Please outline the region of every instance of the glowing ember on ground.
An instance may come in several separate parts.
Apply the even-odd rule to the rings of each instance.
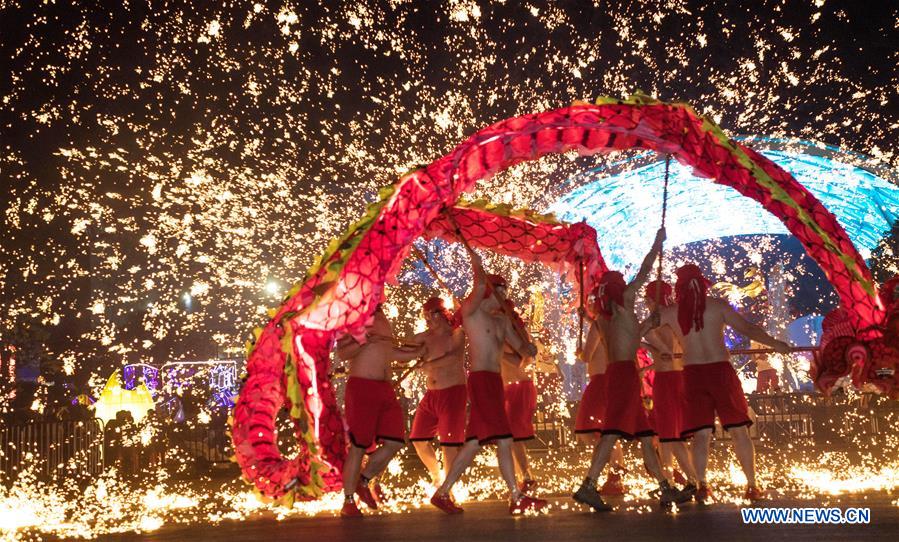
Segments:
[[[39,534],[78,538],[95,538],[107,533],[152,531],[164,526],[207,524],[267,517],[280,519],[338,514],[343,498],[339,493],[328,494],[318,501],[298,502],[291,508],[263,502],[241,482],[232,480],[172,481],[125,483],[115,471],[110,471],[81,490],[71,483],[62,488],[37,482],[33,476],[24,475],[9,489],[0,489],[0,540],[14,540]],[[771,506],[784,499],[806,500],[814,507],[825,498],[832,504],[844,496],[885,494],[895,497],[899,487],[899,453],[884,453],[893,460],[858,459],[858,452],[817,454],[811,449],[800,453],[784,454],[776,449],[760,450],[758,479],[771,495]],[[550,514],[581,509],[568,498],[584,472],[589,455],[585,447],[569,448],[534,455],[540,495],[562,497],[551,506]],[[373,514],[415,513],[422,508],[431,509],[427,502],[434,489],[411,450],[406,450],[398,464],[405,470],[385,474],[381,482],[388,495],[386,505]],[[711,462],[710,480],[717,502],[748,505],[742,496],[745,481],[728,443],[717,443]],[[658,487],[645,473],[633,447],[627,447],[626,496],[610,501],[623,513],[647,513],[657,511],[652,494]],[[496,471],[491,454],[482,453],[476,466],[454,491],[459,503],[506,498],[506,489]],[[154,477],[166,478],[165,473],[156,473]],[[789,454],[795,461],[786,461]]]

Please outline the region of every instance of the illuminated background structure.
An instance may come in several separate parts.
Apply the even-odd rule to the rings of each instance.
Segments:
[[[569,222],[585,221],[597,230],[599,244],[611,269],[627,270],[626,275],[634,274],[655,232],[653,218],[661,215],[665,160],[642,165],[646,156],[615,164],[609,168],[589,169],[569,179],[569,184],[576,187],[549,207],[548,211]],[[853,165],[860,157],[829,146],[818,146],[809,142],[791,142],[761,139],[768,148],[761,153],[789,172],[834,214],[862,255],[867,258],[899,217],[899,186],[861,167]],[[729,236],[766,234],[771,235],[789,235],[782,222],[762,208],[760,204],[739,194],[733,189],[693,176],[686,167],[672,161],[669,176],[667,248]]]

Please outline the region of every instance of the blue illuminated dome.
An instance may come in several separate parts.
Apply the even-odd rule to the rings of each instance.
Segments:
[[[610,268],[633,270],[650,246],[661,219],[665,162],[660,161],[638,166],[641,158],[617,163],[611,167],[587,170],[568,180],[568,184],[577,187],[552,204],[548,210],[569,223],[584,220],[597,230],[599,245]],[[878,176],[865,167],[862,156],[806,142],[786,142],[768,139],[756,139],[750,145],[789,172],[834,214],[862,255],[866,259],[899,217],[899,186],[883,177],[892,177],[888,171]],[[757,202],[740,194],[735,190],[692,175],[689,169],[672,160],[670,165],[666,247],[674,247],[694,242],[730,236],[759,234],[790,235],[784,225]]]

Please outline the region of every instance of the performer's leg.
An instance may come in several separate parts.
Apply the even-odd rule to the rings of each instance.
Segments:
[[[601,474],[606,465],[609,461],[614,447],[618,440],[618,435],[610,434],[602,435],[597,445],[595,446],[590,466],[588,470],[587,476],[594,484]]]
[[[430,441],[413,441],[413,444],[418,456],[427,469],[432,479],[432,482],[436,484],[440,479],[440,471],[435,451]]]
[[[712,428],[705,428],[696,432],[693,438],[691,453],[693,463],[698,481],[702,483],[706,482],[706,473],[709,456],[709,449],[712,432]]]
[[[673,462],[674,456],[673,449],[674,445],[680,443],[672,442],[659,442],[659,457],[662,470],[665,477],[668,481],[673,483]]]
[[[658,454],[653,444],[653,438],[649,436],[639,438],[642,450],[645,467],[649,474],[655,478],[661,484],[665,479],[660,463]]]
[[[459,453],[461,446],[442,446],[441,448],[443,455],[443,470],[444,478],[448,475],[452,465]]]
[[[365,453],[365,449],[352,445],[349,448],[343,468],[343,487],[345,498],[351,500],[358,484],[362,460]]]
[[[370,480],[380,474],[386,467],[390,461],[396,454],[403,447],[404,443],[390,440],[386,440],[370,455],[366,466],[362,473],[365,478]]]
[[[623,451],[622,446],[620,440],[616,442],[614,447],[612,450],[610,457],[611,464],[616,467],[621,471],[625,471],[625,464]]]
[[[482,447],[476,439],[470,439],[460,448],[450,467],[442,485],[438,489],[436,494],[443,496],[448,494],[452,487],[458,480],[470,465]]]
[[[576,438],[581,442],[590,446],[595,447],[599,441],[600,437],[599,432],[586,432],[584,433],[577,433]]]
[[[735,453],[746,477],[749,486],[752,487],[756,486],[755,473],[755,464],[754,445],[749,434],[748,427],[742,426],[729,429],[732,439]]]
[[[511,499],[515,500],[520,496],[520,492],[517,486],[515,474],[515,464],[512,450],[514,441],[510,438],[505,438],[496,440],[497,451],[496,450],[499,467],[500,472],[510,491],[510,495]]]
[[[518,441],[513,443],[512,447],[515,463],[516,470],[523,480],[532,480],[533,478],[529,466],[529,461],[526,444],[524,441]]]
[[[671,454],[676,458],[681,470],[686,476],[689,482],[693,482],[697,481],[697,475],[688,449],[685,442],[681,441],[671,442],[662,443],[663,452],[667,447],[669,455],[669,462]],[[668,466],[673,468],[673,463]]]

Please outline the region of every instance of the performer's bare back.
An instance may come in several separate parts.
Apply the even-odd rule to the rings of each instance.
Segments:
[[[660,326],[650,331],[646,336],[648,343],[658,350],[653,357],[653,369],[657,372],[679,371],[683,369],[683,348],[680,342],[680,337],[676,335],[673,329],[668,326]]]
[[[625,292],[625,308],[613,305],[611,318],[607,321],[600,319],[599,324],[604,333],[605,339],[608,345],[608,353],[610,361],[634,360],[641,341],[640,324],[634,312],[632,293],[630,300]]]
[[[775,341],[757,326],[748,322],[725,301],[718,298],[708,297],[703,315],[703,328],[697,331],[694,326],[685,336],[677,321],[677,305],[661,309],[661,323],[670,328],[683,346],[685,366],[729,361],[730,355],[724,341],[724,327],[728,326],[752,339],[769,345],[780,351],[789,351],[789,345],[779,341]]]
[[[587,365],[587,370],[588,376],[592,376],[604,374],[607,368],[609,362],[608,347],[603,332],[595,321],[589,320],[591,324],[585,341],[584,356],[584,360]]]

